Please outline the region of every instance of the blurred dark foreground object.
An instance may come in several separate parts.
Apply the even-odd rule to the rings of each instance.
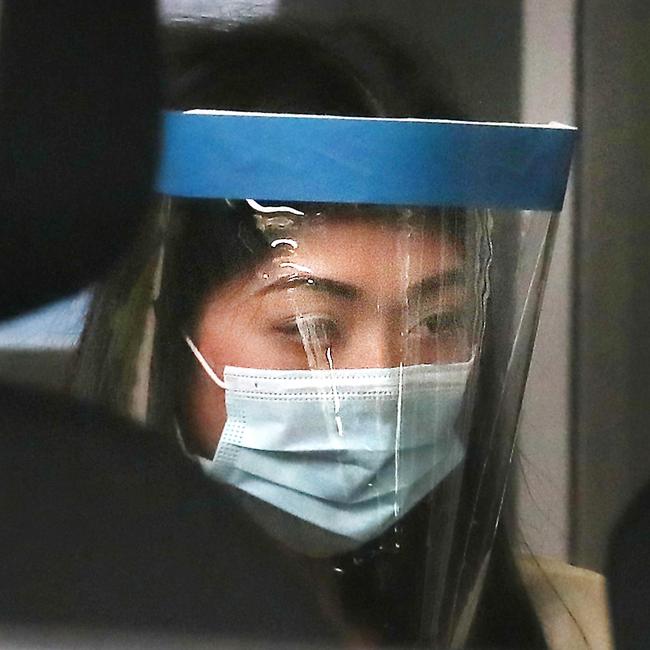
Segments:
[[[650,482],[631,504],[618,524],[610,541],[608,564],[606,574],[613,621],[614,636],[617,650],[648,650],[650,646]]]
[[[143,209],[149,200],[156,159],[159,94],[154,0],[56,0],[8,0],[2,4],[0,31],[0,299],[0,319],[73,292],[104,274],[131,242]]]
[[[273,642],[335,640],[318,609],[313,590],[308,589],[296,569],[240,511],[228,489],[206,480],[198,464],[181,454],[177,443],[98,409],[4,385],[0,391],[0,513],[0,625],[31,624],[170,631],[189,634],[211,633],[223,638],[258,638]]]
[[[207,637],[140,633],[136,634],[113,633],[109,635],[95,633],[82,629],[67,629],[47,628],[37,630],[19,627],[5,628],[0,626],[0,644],[3,650],[84,650],[100,648],[104,650],[194,650],[333,650],[334,646],[325,644],[278,644],[266,641],[255,642],[232,639],[215,640]],[[499,646],[474,647],[470,650],[500,650]],[[347,648],[360,648],[361,646],[348,645]],[[452,650],[438,647],[431,650]],[[394,646],[392,650],[401,650]],[[520,650],[527,650],[522,646]]]
[[[227,488],[210,483],[174,441],[81,403],[4,385],[0,392],[0,625],[80,627],[91,630],[165,630],[171,633],[300,642],[335,638],[319,612],[312,591],[274,547],[237,509]],[[153,0],[38,1],[10,0],[2,4],[0,51],[0,317],[6,317],[70,293],[102,277],[129,246],[150,197],[156,160],[159,91],[157,61],[155,6]]]
[[[101,650],[195,650],[333,650],[334,646],[325,644],[278,644],[266,641],[255,642],[232,639],[216,640],[208,637],[155,634],[131,634],[113,633],[109,635],[93,633],[83,629],[67,629],[47,628],[37,630],[19,627],[5,628],[0,626],[0,644],[3,650],[84,650],[101,648]],[[472,650],[500,650],[499,646],[490,646],[482,648],[472,647]],[[360,646],[348,645],[347,648],[360,648]],[[452,650],[438,647],[432,650]]]

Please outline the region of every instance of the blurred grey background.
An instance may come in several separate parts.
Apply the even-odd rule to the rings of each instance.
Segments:
[[[650,436],[648,429],[650,390],[650,219],[646,213],[650,204],[650,37],[650,4],[645,0],[546,0],[501,0],[489,3],[478,0],[375,0],[372,4],[364,0],[160,0],[160,10],[164,17],[188,15],[235,21],[275,15],[297,20],[322,21],[351,17],[384,23],[419,59],[432,76],[443,80],[471,120],[562,121],[580,126],[580,144],[554,254],[520,426],[521,459],[513,482],[523,541],[535,552],[560,557],[583,566],[602,569],[609,530],[626,503],[650,476]],[[53,390],[64,388],[85,307],[84,296],[0,327],[0,378],[39,385]]]

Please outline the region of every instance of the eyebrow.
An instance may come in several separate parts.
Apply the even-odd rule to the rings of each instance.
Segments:
[[[408,288],[408,293],[413,294],[432,293],[448,287],[465,284],[466,280],[466,275],[463,269],[458,268],[448,270],[436,275],[429,276]]]
[[[274,291],[285,290],[289,288],[301,287],[305,287],[311,290],[325,293],[348,300],[353,300],[358,297],[360,290],[353,285],[335,280],[307,274],[292,274],[279,278],[262,289],[260,293],[264,295]]]
[[[360,289],[351,284],[331,279],[303,273],[295,273],[290,275],[282,276],[260,290],[261,296],[272,292],[285,290],[289,288],[305,287],[311,290],[321,292],[348,300],[354,300],[362,293]],[[429,276],[408,288],[408,294],[433,293],[443,288],[465,283],[465,272],[461,269],[452,269],[439,274]]]

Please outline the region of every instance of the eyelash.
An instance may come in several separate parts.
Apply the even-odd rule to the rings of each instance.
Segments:
[[[424,326],[427,328],[429,335],[445,334],[456,331],[462,327],[462,316],[456,312],[444,312],[440,313],[435,313],[419,321],[410,331],[414,331],[417,327]]]
[[[299,319],[305,323],[314,337],[323,343],[331,345],[340,340],[342,335],[340,326],[335,319],[323,316],[302,316],[304,317],[293,318],[278,325],[274,328],[277,332],[299,344],[303,345],[305,337],[299,325]],[[452,333],[462,328],[462,315],[456,312],[443,312],[433,314],[419,321],[416,325],[409,329],[409,334],[414,334],[418,328],[424,326],[427,330],[426,335],[433,336]]]
[[[311,316],[295,318],[278,325],[274,329],[278,332],[287,337],[294,340],[302,345],[304,336],[300,329],[299,320],[303,321],[309,327],[314,330],[314,336],[321,341],[331,344],[337,340],[340,336],[340,328],[335,319],[324,317]]]

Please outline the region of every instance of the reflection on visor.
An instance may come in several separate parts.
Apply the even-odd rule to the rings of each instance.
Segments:
[[[300,216],[304,216],[304,213],[296,209],[284,206],[277,206],[273,207],[269,206],[263,206],[256,201],[252,199],[246,199],[246,203],[252,208],[257,211],[261,213],[267,214],[280,213],[287,213]]]

